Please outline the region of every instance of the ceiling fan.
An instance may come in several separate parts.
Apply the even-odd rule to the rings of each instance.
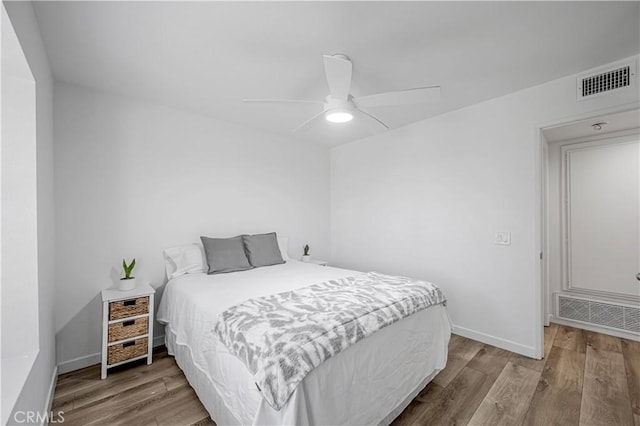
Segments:
[[[426,103],[440,99],[440,86],[414,88],[400,91],[388,92],[364,96],[354,97],[350,94],[352,71],[352,62],[345,54],[335,54],[333,55],[323,55],[324,66],[330,93],[323,101],[287,99],[243,99],[244,103],[285,104],[316,104],[323,105],[323,110],[298,126],[292,131],[295,133],[305,129],[323,118],[332,123],[345,123],[351,121],[356,114],[370,131],[375,133],[389,129],[387,125],[373,115],[363,109],[382,106],[393,106]]]

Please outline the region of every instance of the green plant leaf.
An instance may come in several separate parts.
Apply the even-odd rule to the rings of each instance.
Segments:
[[[128,264],[127,266],[125,259],[123,259],[123,268],[125,275],[125,279],[129,279],[132,271],[135,265],[135,258],[134,258],[129,266]]]

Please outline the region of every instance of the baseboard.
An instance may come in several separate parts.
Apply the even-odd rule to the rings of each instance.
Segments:
[[[153,342],[153,347],[163,346],[165,343],[165,338],[164,334],[159,336],[154,337]]]
[[[54,394],[57,383],[58,372],[58,368],[56,365],[53,370],[50,384],[48,392],[47,399],[45,402],[44,411],[43,409],[42,413],[52,413],[52,406]],[[45,426],[46,425],[45,421],[50,419],[43,418],[43,423],[42,421],[41,426]]]
[[[57,367],[58,374],[62,374],[77,370],[101,363],[101,353],[99,352],[80,357],[70,360],[59,363]],[[164,335],[154,337],[153,342],[153,347],[156,347],[164,345]]]
[[[67,361],[60,362],[58,365],[58,374],[64,374],[73,371],[77,370],[97,364],[101,363],[101,353],[100,352],[91,354],[80,357],[75,358]]]
[[[636,334],[632,333],[628,333],[624,331],[620,331],[608,328],[600,327],[596,325],[587,324],[579,322],[575,322],[562,318],[551,316],[550,318],[550,322],[557,324],[586,330],[599,333],[610,335],[617,337],[636,341],[640,341],[640,336]]]
[[[513,352],[532,358],[537,359],[536,351],[534,347],[524,345],[505,339],[462,327],[454,325],[453,324],[452,331],[455,334],[493,346]]]

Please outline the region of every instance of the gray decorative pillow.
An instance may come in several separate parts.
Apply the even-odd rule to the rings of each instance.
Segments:
[[[250,264],[245,253],[243,241],[243,235],[225,239],[219,238],[200,237],[204,248],[208,266],[208,274],[215,274],[247,270],[253,268]]]
[[[253,267],[257,267],[273,265],[285,263],[282,257],[275,232],[271,233],[254,235],[243,235],[244,246],[249,262]]]

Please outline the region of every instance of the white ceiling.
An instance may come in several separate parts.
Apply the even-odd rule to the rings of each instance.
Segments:
[[[356,96],[423,86],[442,85],[442,100],[432,105],[377,108],[371,111],[393,128],[637,54],[640,50],[640,2],[186,2],[40,2],[35,4],[38,20],[56,79],[198,112],[243,125],[288,135],[292,129],[322,109],[318,105],[243,105],[242,98],[280,97],[322,100],[328,93],[321,54],[346,53],[354,65],[352,94]],[[322,123],[308,133],[296,136],[336,145],[364,136],[354,125]]]

